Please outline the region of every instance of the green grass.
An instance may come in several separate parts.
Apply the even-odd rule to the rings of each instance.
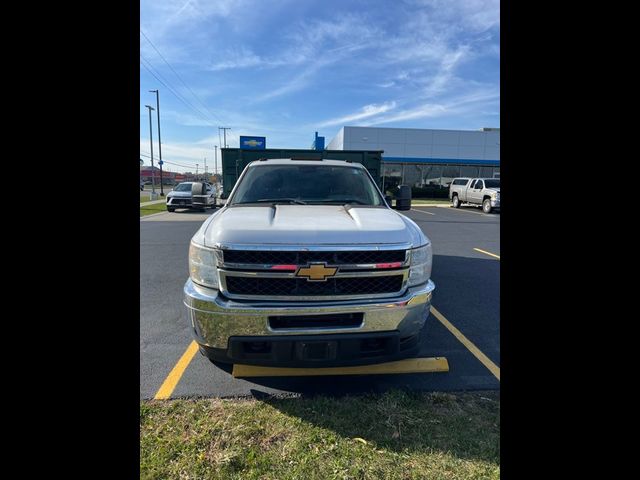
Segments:
[[[335,398],[321,396],[310,398],[273,398],[242,400],[201,399],[197,400],[143,401],[140,405],[140,466],[142,479],[388,479],[497,479],[500,475],[499,437],[500,421],[499,392],[449,393],[412,393],[394,391],[385,394]]]
[[[150,194],[146,194],[146,195],[140,197],[140,203],[148,202],[151,201],[151,197]],[[157,200],[166,200],[166,195],[168,192],[167,193],[166,191],[165,196],[160,196],[159,192],[156,199]]]
[[[153,214],[161,212],[166,212],[166,204],[167,203],[163,202],[162,203],[154,204],[140,207],[140,217]]]

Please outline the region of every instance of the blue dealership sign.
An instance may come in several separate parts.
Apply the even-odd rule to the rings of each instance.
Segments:
[[[240,136],[240,148],[242,149],[261,150],[266,148],[266,137],[246,136]]]

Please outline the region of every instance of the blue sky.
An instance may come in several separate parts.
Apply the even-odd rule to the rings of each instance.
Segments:
[[[267,136],[267,148],[310,148],[315,130],[329,142],[343,125],[474,130],[484,127],[500,127],[499,70],[499,1],[409,0],[140,0],[140,157],[149,165],[149,116],[144,104],[157,105],[152,89],[160,89],[162,151],[165,167],[173,171],[201,170],[206,156],[209,171],[213,170],[214,145],[220,146],[217,126],[227,126],[227,145],[238,148],[240,135]],[[156,115],[153,111],[154,159],[158,155]]]

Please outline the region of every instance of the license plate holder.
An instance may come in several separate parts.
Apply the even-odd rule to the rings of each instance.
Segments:
[[[320,361],[335,360],[337,352],[337,341],[305,341],[303,342],[296,342],[296,353],[299,360],[312,361]]]

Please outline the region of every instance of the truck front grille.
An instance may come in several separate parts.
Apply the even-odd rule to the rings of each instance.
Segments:
[[[330,265],[347,265],[404,262],[406,257],[406,250],[366,251],[258,251],[236,250],[225,250],[223,254],[225,264],[238,264],[275,265],[282,264],[305,265],[311,262],[324,262]]]
[[[310,282],[303,278],[280,278],[242,277],[226,276],[226,282],[227,292],[234,295],[271,297],[322,296],[373,295],[399,292],[403,287],[404,274],[372,277],[358,277],[330,278],[323,282]]]

